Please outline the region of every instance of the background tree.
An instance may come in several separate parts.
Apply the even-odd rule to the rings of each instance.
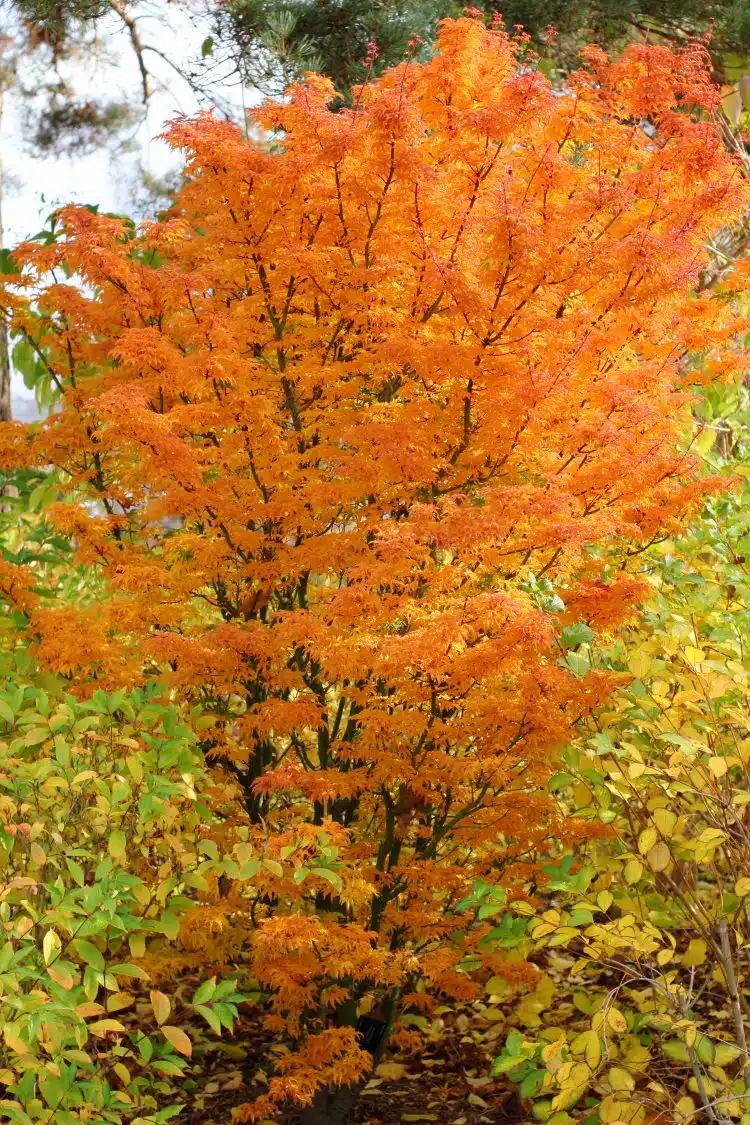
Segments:
[[[448,0],[411,0],[407,3],[384,0],[234,0],[214,7],[212,52],[235,58],[247,82],[260,88],[277,87],[308,68],[330,76],[341,93],[361,80],[368,67],[369,42],[377,44],[376,74],[401,60],[415,36],[431,45],[440,19],[461,13],[463,5]],[[485,0],[472,6],[488,15],[501,14],[508,28],[519,26],[530,34],[534,45],[556,69],[566,72],[578,65],[579,51],[591,41],[609,51],[619,51],[629,42],[646,38],[656,42],[685,43],[689,38],[712,30],[712,53],[719,80],[734,80],[750,43],[750,22],[745,5],[735,0],[688,0],[632,0],[623,4],[608,0],[598,3],[572,3],[568,0]],[[557,38],[549,40],[549,27],[556,29]]]

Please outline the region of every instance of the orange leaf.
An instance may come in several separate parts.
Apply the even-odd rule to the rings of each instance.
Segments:
[[[160,1028],[167,1040],[178,1052],[188,1057],[192,1057],[192,1045],[190,1040],[186,1033],[177,1027],[170,1025],[165,1025]]]

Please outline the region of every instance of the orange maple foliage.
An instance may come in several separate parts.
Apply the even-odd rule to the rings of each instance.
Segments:
[[[560,628],[574,620],[609,629],[630,612],[642,586],[626,572],[629,555],[699,502],[696,459],[677,447],[690,404],[680,366],[687,347],[714,351],[705,371],[726,377],[736,366],[724,307],[709,295],[690,300],[708,232],[742,212],[746,190],[711,121],[718,102],[702,51],[638,46],[613,63],[594,50],[560,96],[505,33],[465,18],[443,23],[436,56],[423,66],[407,62],[357,92],[352,108],[332,113],[329,81],[314,76],[254,114],[268,141],[246,142],[235,128],[208,116],[173,123],[168,141],[187,152],[187,182],[170,214],[133,237],[121,220],[67,207],[63,242],[20,250],[27,292],[10,295],[16,327],[34,334],[63,392],[60,411],[38,427],[5,426],[0,441],[3,464],[49,463],[68,474],[52,516],[83,562],[100,569],[105,595],[73,607],[44,596],[6,566],[0,578],[7,597],[21,598],[41,660],[83,683],[123,684],[167,671],[175,689],[215,711],[212,757],[239,794],[222,844],[240,858],[231,889],[204,907],[212,922],[205,953],[245,934],[255,976],[270,993],[270,1026],[296,1043],[247,1117],[262,1116],[284,1101],[318,1101],[322,1121],[336,1118],[320,1087],[356,1085],[371,1064],[355,1033],[357,1006],[366,1000],[388,1019],[429,1008],[429,995],[471,996],[473,986],[461,963],[492,927],[482,922],[457,944],[455,906],[480,876],[519,894],[551,841],[575,839],[584,826],[560,821],[543,788],[576,719],[605,698],[613,678],[598,670],[578,677],[561,658]],[[551,578],[568,611],[553,612],[528,576]],[[525,970],[490,953],[491,970],[517,980]],[[242,867],[256,854],[266,863],[243,883]]]

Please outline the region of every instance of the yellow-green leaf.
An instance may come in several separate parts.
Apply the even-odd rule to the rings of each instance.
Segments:
[[[158,1024],[163,1024],[169,1016],[171,1005],[169,998],[159,990],[150,990],[150,997],[151,1003]]]
[[[50,929],[45,935],[42,944],[43,954],[45,965],[49,965],[60,954],[62,946],[61,940],[59,936],[54,930]]]

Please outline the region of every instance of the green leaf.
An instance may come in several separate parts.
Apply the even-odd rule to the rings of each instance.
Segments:
[[[688,1063],[689,1061],[689,1054],[686,1044],[680,1040],[674,1040],[666,1041],[662,1046],[662,1051],[666,1056],[674,1061]]]
[[[141,967],[131,963],[123,963],[110,966],[108,972],[115,975],[147,981],[151,980],[149,974]]]
[[[203,982],[196,991],[192,1000],[193,1005],[200,1005],[211,999],[216,991],[217,984],[214,977]]]
[[[570,651],[568,651],[566,655],[565,661],[567,665],[576,677],[583,678],[590,670],[590,661],[584,655]]]
[[[66,857],[65,861],[69,871],[78,887],[83,887],[85,883],[85,874],[83,869],[79,863],[69,857]]]
[[[222,1029],[221,1023],[217,1014],[210,1008],[202,1004],[196,1004],[196,1009],[203,1017],[212,1029],[217,1035],[221,1035]]]
[[[584,623],[578,623],[564,627],[561,631],[559,639],[563,648],[567,649],[574,648],[580,644],[592,642],[595,635],[589,626]]]
[[[10,250],[6,248],[0,248],[0,274],[8,276],[17,275],[21,273],[21,269],[19,267]]]
[[[320,867],[310,868],[310,873],[319,877],[327,881],[339,892],[343,889],[343,884],[341,878],[338,873],[329,869]]]
[[[209,36],[202,41],[201,48],[201,56],[204,58],[211,56],[213,52],[214,42],[214,38]]]
[[[175,914],[170,911],[164,911],[160,920],[161,931],[171,940],[175,940],[179,933],[179,920]]]
[[[97,972],[103,972],[105,968],[105,962],[102,952],[94,945],[90,942],[83,939],[76,939],[73,943],[73,948],[82,961]]]
[[[581,908],[573,912],[570,917],[567,924],[574,927],[589,925],[593,924],[593,915],[590,910]]]
[[[526,1075],[521,1084],[519,1090],[521,1097],[526,1098],[532,1097],[539,1093],[542,1087],[542,1083],[544,1078],[547,1073],[545,1069],[535,1069]]]
[[[706,1035],[699,1035],[696,1042],[695,1049],[698,1060],[705,1065],[713,1065],[715,1058],[715,1048],[713,1043]]]

